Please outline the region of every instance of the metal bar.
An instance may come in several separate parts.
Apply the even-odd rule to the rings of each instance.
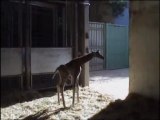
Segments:
[[[26,17],[25,21],[26,19],[25,24],[26,22],[25,26],[26,30],[25,28],[25,34],[26,32],[25,37],[25,89],[30,89],[31,85],[31,81],[32,83],[31,78],[31,44],[30,46],[31,40],[31,16],[30,18],[31,12],[31,7],[28,2],[27,0],[25,5],[26,9]]]
[[[52,2],[47,1],[43,2],[45,1],[33,1],[35,0],[31,1],[31,0],[29,2],[29,5],[33,5],[41,7],[44,7],[51,8],[58,5],[63,5],[63,6],[67,3],[64,1],[50,1]],[[9,0],[9,2],[16,3],[27,4],[25,3],[29,1],[28,0],[21,0],[23,1],[17,0]]]
[[[54,14],[55,10],[54,11],[55,8],[52,9],[53,17],[53,34],[52,38],[53,42],[53,48],[55,45],[55,12]]]
[[[57,48],[58,44],[57,41],[58,41],[57,32],[57,24],[58,26],[57,18],[58,20],[57,12],[57,8],[56,6],[55,13],[55,44]]]
[[[22,4],[18,4],[18,37],[19,41],[18,39],[19,43],[19,47],[23,48],[22,47],[22,43],[24,42],[22,42],[23,38],[21,37],[23,37],[22,33],[23,35],[22,28],[22,15],[23,17],[22,12]]]
[[[13,7],[14,6],[10,5],[10,11],[11,9],[10,14],[10,18],[11,16],[10,21],[10,47],[13,47],[13,37],[14,39],[13,34]]]
[[[47,2],[40,2],[36,1],[32,1],[28,4],[35,6],[44,7],[51,8],[56,7],[54,5],[46,3]]]
[[[62,21],[62,29],[63,39],[62,37],[63,41],[63,47],[66,47],[67,46],[67,42],[65,41],[67,41],[65,35],[66,37],[66,25],[65,27],[66,23],[65,25],[66,20],[65,9],[66,8],[62,8],[62,19],[61,17]]]
[[[105,23],[95,22],[90,22],[90,42],[89,40],[90,44],[90,49],[94,50],[94,51],[98,49],[100,50],[102,55],[104,55],[104,50],[105,52],[104,47],[104,27]],[[96,58],[95,58],[91,60],[90,63],[90,71],[99,70],[105,69],[104,68],[104,61],[100,60]]]
[[[72,23],[71,27],[72,26],[71,34],[72,38],[72,41],[73,45],[72,43],[73,53],[73,58],[77,57],[78,55],[78,32],[77,28],[78,30],[77,21],[78,20],[77,17],[78,17],[77,14],[77,3],[76,2],[72,2],[71,7],[72,5],[72,10],[71,8],[72,12],[72,15],[70,16],[72,20],[71,25]],[[72,17],[73,16],[75,17]]]
[[[68,5],[66,0],[65,13],[65,33],[66,45],[68,48],[69,44],[68,46],[68,41],[67,34],[68,36],[67,31],[67,22],[68,24],[67,20],[68,21],[67,17],[68,19],[67,12],[68,9],[67,8]]]
[[[96,51],[97,49],[98,45],[97,47],[98,34],[98,30],[96,30]],[[95,58],[95,62],[97,63],[97,58]],[[96,28],[98,28],[98,24],[96,24]],[[96,68],[97,70],[97,67]]]
[[[76,2],[75,3],[75,57],[79,56],[78,55],[78,6]]]

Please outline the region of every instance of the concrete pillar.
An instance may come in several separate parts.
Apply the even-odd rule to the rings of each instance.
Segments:
[[[159,99],[159,1],[131,1],[130,8],[131,11],[130,26],[130,73],[129,78],[130,76],[129,91],[130,93],[135,92],[133,93],[138,93],[143,95],[157,99]]]
[[[89,5],[88,1],[83,1],[82,3],[82,1],[78,3],[78,51],[81,55],[85,55],[87,51],[88,47],[89,33]],[[88,86],[89,84],[89,62],[85,63],[82,67],[82,72],[80,78],[80,85],[84,86]]]

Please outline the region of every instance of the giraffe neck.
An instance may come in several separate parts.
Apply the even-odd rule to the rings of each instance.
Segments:
[[[82,65],[87,62],[91,60],[91,59],[95,56],[91,53],[88,54],[77,58],[74,60],[78,62],[76,63],[79,63],[79,65]]]

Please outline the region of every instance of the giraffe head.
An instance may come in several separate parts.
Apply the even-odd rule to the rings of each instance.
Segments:
[[[98,49],[96,52],[92,52],[93,56],[96,57],[101,58],[99,59],[104,59],[104,58],[100,53]]]

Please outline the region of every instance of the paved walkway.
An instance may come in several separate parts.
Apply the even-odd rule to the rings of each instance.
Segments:
[[[129,86],[129,69],[125,68],[127,69],[108,70],[100,71],[96,71],[90,72],[90,81],[89,86],[90,88],[99,92],[103,94],[107,94],[111,96],[115,99],[123,99],[121,100],[125,99],[128,94]]]

